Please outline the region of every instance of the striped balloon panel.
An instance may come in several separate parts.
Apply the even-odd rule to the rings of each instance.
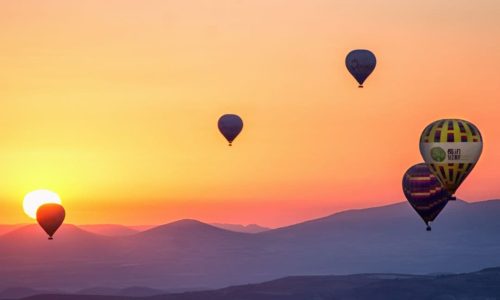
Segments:
[[[454,194],[458,188],[465,179],[470,173],[473,168],[474,168],[475,164],[471,163],[448,163],[444,164],[436,163],[429,164],[432,171],[440,181],[450,194]]]
[[[421,136],[420,143],[435,143],[456,142],[454,143],[463,142],[482,142],[482,138],[480,132],[475,125],[465,120],[453,119],[445,119],[436,121],[427,126]]]
[[[404,175],[402,184],[403,186],[403,191],[410,204],[425,222],[433,221],[445,206],[447,203],[450,195],[425,163],[421,163],[411,167]]]

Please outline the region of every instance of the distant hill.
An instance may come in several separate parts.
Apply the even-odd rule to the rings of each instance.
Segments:
[[[145,237],[154,236],[155,238],[162,237],[172,237],[183,238],[187,237],[192,238],[204,238],[204,239],[212,237],[231,236],[239,236],[240,234],[219,228],[196,220],[189,219],[185,219],[170,223],[165,225],[161,225],[144,231],[136,236]]]
[[[79,228],[91,233],[107,236],[127,236],[131,235],[154,228],[155,226],[148,225],[138,226],[128,226],[116,224],[86,224],[84,225],[77,225]],[[246,225],[236,224],[212,223],[211,225],[219,228],[237,232],[252,233],[258,233],[270,230],[271,228],[264,227],[256,224],[250,224]],[[28,225],[22,224],[10,225],[6,224],[4,225],[0,224],[0,235],[2,235]]]
[[[15,225],[0,225],[0,236],[7,233],[24,226],[27,226],[23,224],[17,224]]]
[[[470,299],[483,300],[500,298],[500,268],[492,268],[477,272],[462,274],[438,275],[372,274],[366,274],[335,276],[298,276],[285,278],[263,283],[229,287],[217,290],[190,292],[161,295],[151,297],[141,296],[137,298],[130,298],[131,294],[127,297],[109,297],[74,295],[42,295],[25,298],[31,300],[127,300],[131,299],[142,300],[276,300],[330,300],[334,299],[351,300],[367,299],[374,300],[398,299],[415,300],[435,299],[439,300],[458,299]]]
[[[156,227],[153,225],[139,225],[137,226],[127,226],[130,228],[137,231],[143,231]]]
[[[122,289],[132,286],[147,287],[159,290],[184,289],[207,289],[270,280],[291,275],[351,274],[356,273],[402,273],[425,274],[436,272],[468,272],[494,265],[500,265],[500,200],[472,203],[458,201],[450,202],[434,224],[432,232],[427,232],[424,225],[410,206],[405,202],[380,207],[348,211],[290,226],[253,234],[230,231],[194,220],[183,220],[160,226],[131,235],[112,237],[94,234],[71,225],[64,225],[52,241],[47,241],[45,234],[35,225],[19,228],[0,237],[0,290],[22,286],[35,289],[75,291],[100,286],[115,289]]]
[[[139,232],[139,230],[136,230],[132,228],[123,225],[107,224],[94,224],[90,225],[78,225],[78,227],[86,231],[97,234],[108,236],[127,236],[135,234]]]
[[[14,287],[3,290],[0,291],[0,299],[16,299],[23,298],[35,295],[51,293],[55,293],[58,291],[51,291],[37,290],[29,288],[17,287]]]
[[[258,233],[270,230],[272,228],[263,227],[259,225],[255,224],[242,225],[238,224],[234,224],[216,223],[212,223],[211,225],[224,229],[232,231],[250,233]]]
[[[116,296],[139,297],[146,297],[164,294],[168,293],[165,290],[153,289],[145,287],[132,287],[121,289],[117,289],[102,287],[97,287],[93,288],[90,288],[75,292],[79,295],[88,295],[111,296]]]

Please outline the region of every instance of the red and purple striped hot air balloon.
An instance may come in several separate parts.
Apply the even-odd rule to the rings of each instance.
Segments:
[[[434,220],[446,205],[450,197],[449,193],[425,163],[419,163],[408,169],[404,175],[402,183],[404,194],[411,205],[427,225],[427,231],[431,230],[429,223]]]

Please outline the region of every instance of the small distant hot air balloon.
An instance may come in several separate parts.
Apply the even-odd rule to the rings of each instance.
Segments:
[[[234,140],[239,134],[242,130],[243,126],[243,122],[241,118],[237,115],[233,114],[225,114],[219,118],[218,122],[218,126],[219,130],[229,143],[229,146],[231,146]]]
[[[483,142],[481,134],[477,127],[468,121],[457,119],[442,119],[432,123],[425,128],[420,139],[420,151],[424,160],[436,176],[454,199],[453,195],[461,184],[470,173],[479,159],[483,148]]]
[[[39,207],[36,214],[37,220],[39,224],[48,235],[50,240],[52,240],[55,233],[59,228],[62,224],[65,218],[65,210],[60,204],[50,203],[49,204],[45,204]]]
[[[425,163],[420,163],[413,166],[407,170],[403,177],[402,185],[404,194],[411,205],[423,220],[427,226],[427,231],[431,230],[429,223],[433,221],[447,204],[449,198],[449,194],[429,168]]]
[[[354,50],[349,53],[346,58],[346,66],[348,70],[357,81],[359,84],[358,88],[362,88],[364,82],[373,71],[376,65],[376,57],[372,52],[368,50],[358,49],[359,50]]]

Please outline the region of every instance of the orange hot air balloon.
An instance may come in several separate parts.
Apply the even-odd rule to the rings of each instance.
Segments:
[[[37,220],[39,224],[49,236],[49,240],[52,240],[55,233],[62,224],[65,218],[65,210],[60,204],[50,203],[49,204],[45,204],[39,207],[37,211]]]

